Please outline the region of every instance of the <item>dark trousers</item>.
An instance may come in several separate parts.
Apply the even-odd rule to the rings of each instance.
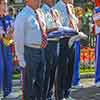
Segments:
[[[23,80],[24,80],[23,85],[23,94],[24,100],[41,100],[42,89],[43,85],[43,80],[44,64],[44,49],[39,49],[27,47],[25,47],[25,52],[24,50],[25,55],[24,55],[26,63],[26,64]]]
[[[57,64],[57,58],[58,60],[57,54],[57,50],[58,42],[56,41],[48,41],[48,45],[46,49],[45,50],[46,65],[45,77],[44,82],[43,96],[43,100],[47,100],[45,99],[48,98],[52,96],[53,92],[53,84],[55,79],[55,75]]]
[[[71,87],[73,74],[74,59],[75,51],[74,53],[74,48],[73,47],[71,48],[68,47],[68,43],[69,39],[67,38],[63,39],[61,39],[60,42],[60,48],[59,59],[59,63],[57,71],[57,75],[56,82],[57,80],[56,84],[57,86],[56,87],[57,91],[56,89],[57,95],[57,99],[59,100],[65,97],[67,98],[69,95],[70,91],[69,91]]]

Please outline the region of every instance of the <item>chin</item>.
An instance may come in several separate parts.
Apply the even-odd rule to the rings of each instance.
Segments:
[[[37,10],[40,6],[37,6],[39,7],[36,7]]]

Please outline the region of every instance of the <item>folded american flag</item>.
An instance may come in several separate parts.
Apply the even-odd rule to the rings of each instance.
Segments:
[[[56,31],[48,33],[48,38],[56,38],[67,37],[71,37],[79,34],[77,33],[79,32],[77,32],[71,28],[67,27],[61,27]]]

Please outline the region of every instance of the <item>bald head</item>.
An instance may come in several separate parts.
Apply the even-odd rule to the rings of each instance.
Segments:
[[[44,3],[45,3],[51,7],[55,4],[55,0],[42,0],[43,2]]]
[[[42,0],[26,0],[26,4],[28,5],[35,10],[36,9],[40,7],[41,1]]]

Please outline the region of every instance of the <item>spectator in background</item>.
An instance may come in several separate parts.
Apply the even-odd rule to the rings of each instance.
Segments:
[[[9,6],[8,8],[8,12],[9,16],[13,17],[11,18],[14,19],[15,19],[15,8],[14,10],[13,6]]]
[[[85,5],[84,10],[84,14],[82,18],[82,24],[81,31],[85,32],[84,33],[89,35],[91,31],[90,29],[90,25],[89,25],[91,22],[91,20],[93,24],[92,15],[93,17],[93,4],[89,2],[89,3]]]
[[[1,48],[0,57],[1,55],[0,61],[3,61],[1,65],[0,63],[0,66],[1,70],[0,68],[1,73],[0,74],[4,74],[2,75],[0,75],[0,78],[1,76],[3,80],[2,81],[2,85],[3,95],[5,98],[11,96],[12,87],[12,83],[13,67],[13,63],[12,48],[12,38],[13,28],[12,23],[13,23],[12,19],[9,15],[8,16],[6,11],[7,4],[6,0],[0,0],[0,37],[1,35],[0,40],[1,38],[0,43],[0,47],[1,45],[0,50]]]
[[[72,81],[73,88],[82,88],[82,86],[80,82],[80,49],[81,49],[80,45],[80,41],[76,41],[75,44],[75,61],[74,68],[73,79],[73,83]],[[76,7],[75,10],[76,16],[78,19],[78,29],[80,30],[82,26],[82,17],[84,13],[83,9],[80,7]]]

